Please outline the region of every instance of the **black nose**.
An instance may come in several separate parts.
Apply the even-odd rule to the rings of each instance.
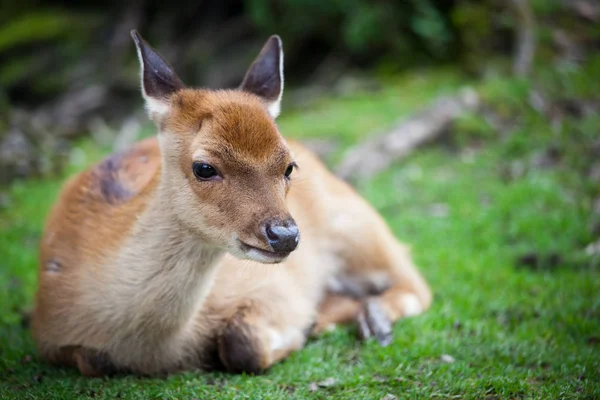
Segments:
[[[274,221],[272,220],[265,223],[265,233],[270,245],[275,252],[290,252],[296,249],[299,241],[299,230],[294,220],[292,219],[285,221]]]

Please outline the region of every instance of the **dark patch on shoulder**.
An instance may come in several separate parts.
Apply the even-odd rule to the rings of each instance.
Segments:
[[[117,204],[122,203],[132,198],[134,194],[124,184],[119,177],[119,171],[123,166],[124,160],[128,154],[125,152],[120,152],[110,156],[99,164],[95,170],[98,180],[99,189],[102,196],[105,201],[110,204]]]

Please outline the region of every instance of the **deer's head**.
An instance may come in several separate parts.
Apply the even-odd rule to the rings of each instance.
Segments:
[[[286,205],[286,195],[289,189],[295,164],[290,150],[273,120],[278,116],[283,88],[283,56],[281,40],[276,35],[269,38],[262,50],[250,67],[239,89],[213,91],[186,87],[165,60],[145,42],[137,32],[131,31],[136,45],[141,67],[142,92],[150,118],[156,123],[162,155],[161,189],[168,192],[169,204],[165,204],[185,228],[191,230],[209,244],[222,248],[237,257],[267,263],[281,262],[296,248],[299,240],[299,230]]]

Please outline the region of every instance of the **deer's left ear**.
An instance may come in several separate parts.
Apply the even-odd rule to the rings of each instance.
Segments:
[[[257,95],[262,98],[267,106],[270,115],[275,118],[279,115],[284,83],[283,72],[283,57],[282,42],[278,35],[273,35],[268,40],[257,57],[249,68],[241,85],[240,89]]]
[[[146,102],[146,108],[151,118],[155,120],[161,117],[169,111],[170,105],[168,100],[171,95],[178,90],[185,87],[170,65],[147,43],[137,31],[132,30],[131,35],[136,45],[140,66],[141,84],[142,94]]]

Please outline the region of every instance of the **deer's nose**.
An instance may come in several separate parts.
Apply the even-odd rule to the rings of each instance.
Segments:
[[[296,249],[299,241],[299,230],[294,220],[292,218],[284,221],[274,220],[267,221],[264,225],[264,229],[265,235],[273,251],[278,252],[290,252]]]

